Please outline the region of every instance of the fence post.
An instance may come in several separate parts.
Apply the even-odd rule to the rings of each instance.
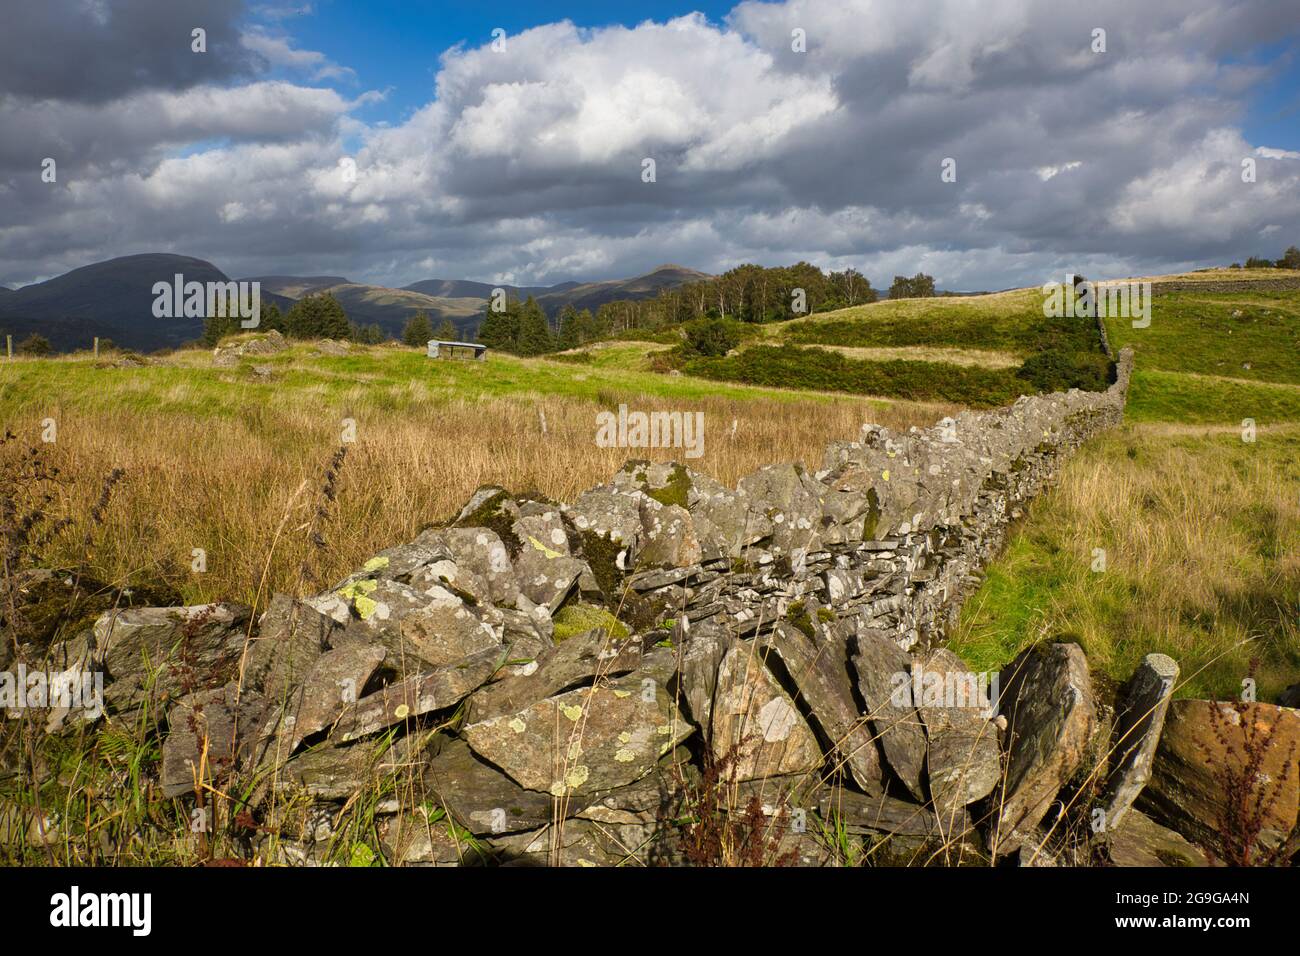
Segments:
[[[8,360],[12,360],[13,356],[13,346],[12,335],[6,335],[6,351]]]
[[[98,359],[99,353],[99,337],[94,337],[93,344],[93,349],[94,357]]]

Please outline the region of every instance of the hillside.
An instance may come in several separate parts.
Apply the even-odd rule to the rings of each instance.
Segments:
[[[204,320],[197,318],[154,318],[153,311],[155,282],[172,282],[176,273],[184,276],[186,282],[226,282],[230,279],[212,263],[197,258],[168,254],[144,254],[116,258],[76,269],[44,282],[23,287],[0,298],[0,329],[18,338],[35,331],[47,337],[58,351],[90,347],[92,337],[110,338],[119,345],[140,350],[175,347],[201,336]],[[264,293],[263,300],[287,309],[291,301],[279,296]]]
[[[59,352],[89,347],[94,337],[107,338],[123,346],[142,351],[175,348],[202,335],[202,319],[155,319],[152,314],[153,284],[182,274],[187,282],[231,281],[218,267],[204,260],[162,252],[114,258],[79,268],[49,280],[16,290],[0,289],[0,331],[20,339],[34,332],[45,336]],[[264,275],[240,280],[260,282],[264,303],[274,303],[283,313],[306,294],[329,293],[338,299],[351,320],[361,325],[374,324],[396,337],[415,311],[426,311],[434,324],[450,319],[461,338],[473,338],[494,286],[488,283],[442,279],[425,280],[400,289],[351,282],[343,276]],[[640,277],[590,283],[568,282],[542,287],[503,286],[511,298],[536,297],[554,320],[566,304],[594,310],[610,300],[650,298],[660,289],[699,279],[705,275],[679,266],[664,266]]]

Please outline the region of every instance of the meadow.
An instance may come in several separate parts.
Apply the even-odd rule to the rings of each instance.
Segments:
[[[208,351],[180,350],[138,367],[83,355],[49,359],[19,359],[0,365],[0,422],[17,437],[0,450],[12,458],[35,448],[47,468],[60,469],[50,515],[89,516],[112,469],[123,469],[88,546],[80,523],[55,537],[46,550],[51,564],[86,562],[93,577],[121,585],[166,582],[191,603],[223,599],[261,605],[271,592],[316,593],[351,571],[378,550],[413,538],[421,528],[454,515],[478,486],[491,483],[564,501],[609,478],[627,458],[684,459],[682,450],[601,448],[596,445],[596,414],[625,402],[632,410],[703,411],[705,424],[703,455],[686,463],[729,484],[770,461],[800,461],[816,469],[828,441],[854,437],[866,421],[898,428],[929,424],[956,407],[710,383],[682,377],[494,354],[488,362],[428,361],[420,351],[395,347],[354,347],[346,357],[321,354],[304,342],[281,353],[247,359],[237,368],[216,368]],[[325,469],[338,447],[347,449],[333,501],[321,502]],[[195,549],[203,551],[204,571],[193,570]],[[312,546],[309,538],[318,529],[328,547]],[[42,442],[47,421],[54,424],[53,442]],[[313,520],[322,503],[328,512],[324,523]],[[270,369],[269,378],[255,376],[253,365]]]

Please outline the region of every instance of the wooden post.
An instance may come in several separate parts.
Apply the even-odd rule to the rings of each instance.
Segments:
[[[8,359],[12,361],[13,355],[13,346],[12,335],[6,335],[6,350]]]
[[[99,353],[99,337],[94,337],[93,343],[93,347],[94,357],[98,359]]]

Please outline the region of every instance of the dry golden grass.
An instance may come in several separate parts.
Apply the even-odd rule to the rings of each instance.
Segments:
[[[90,395],[50,399],[5,412],[5,425],[36,446],[63,474],[59,512],[85,516],[99,494],[103,476],[114,467],[125,469],[93,548],[93,573],[110,581],[171,581],[189,601],[229,599],[253,603],[266,568],[262,602],[272,590],[314,594],[358,566],[376,551],[410,539],[425,525],[452,516],[480,484],[499,484],[515,491],[535,490],[558,501],[572,501],[582,490],[605,481],[629,458],[677,459],[730,485],[765,463],[792,459],[819,468],[826,442],[856,436],[865,420],[898,428],[930,424],[953,408],[873,402],[703,397],[683,400],[601,390],[601,402],[571,396],[531,395],[450,399],[423,383],[285,386],[273,400],[196,412],[203,393],[184,379],[160,385],[126,370],[112,370],[114,402]],[[606,449],[595,445],[596,413],[624,400],[632,409],[704,412],[704,456],[686,460],[681,449]],[[340,443],[343,416],[356,420],[356,440],[347,447],[336,503],[322,531],[329,547],[315,550],[306,542],[325,464]],[[80,554],[79,532],[59,541],[54,557],[71,561]],[[48,417],[58,421],[57,442],[39,444],[40,421]],[[194,549],[206,552],[206,573],[191,572]],[[126,406],[144,396],[154,403],[146,412]],[[299,573],[305,560],[314,573],[305,581]]]

